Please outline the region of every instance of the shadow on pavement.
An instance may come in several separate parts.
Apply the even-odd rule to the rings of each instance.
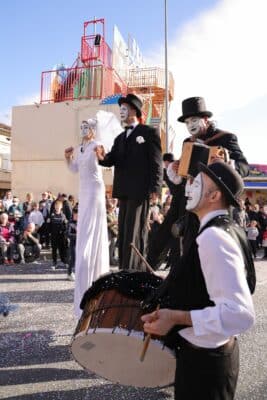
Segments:
[[[63,400],[103,400],[118,399],[137,400],[141,398],[148,400],[162,400],[173,399],[172,395],[167,393],[163,393],[160,389],[151,389],[145,388],[143,389],[124,387],[116,385],[106,384],[107,385],[96,386],[84,389],[71,390],[65,391],[56,391],[23,395],[13,397],[9,397],[9,399],[16,400],[37,400],[41,399],[50,400],[54,400],[58,399]]]
[[[64,290],[41,290],[25,291],[21,292],[19,291],[13,292],[11,291],[6,293],[9,297],[12,302],[16,303],[20,302],[27,303],[73,303],[74,289],[66,289]]]
[[[35,278],[27,278],[23,279],[15,278],[9,278],[1,279],[1,283],[13,284],[14,283],[22,283],[47,282],[54,282],[67,281],[66,276],[67,278],[67,271],[64,272],[65,277],[59,278],[43,278],[45,279],[39,278],[41,279]]]
[[[60,380],[58,381],[73,379],[93,379],[94,375],[89,375],[89,373],[83,370],[79,370],[62,368],[35,368],[19,369],[1,370],[0,384],[4,385],[8,384],[9,386],[13,385],[17,385],[33,383],[46,382],[55,381]]]
[[[19,332],[9,333],[7,332],[0,334],[0,347],[5,351],[1,351],[0,364],[0,368],[5,368],[18,366],[46,364],[73,360],[72,359],[69,345],[58,345],[54,343],[55,339],[54,332],[50,330],[38,330],[40,331]],[[16,379],[16,375],[14,373],[14,379]],[[68,338],[69,342],[72,339]],[[2,380],[2,375],[0,379]]]

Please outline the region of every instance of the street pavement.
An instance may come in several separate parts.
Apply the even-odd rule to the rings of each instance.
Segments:
[[[0,399],[50,400],[54,399],[73,400],[170,400],[174,399],[172,386],[164,389],[136,388],[114,384],[86,371],[74,361],[70,349],[70,343],[77,323],[73,315],[73,295],[74,283],[66,280],[66,270],[51,270],[51,261],[42,261],[35,264],[0,266],[0,293],[8,295],[11,303],[19,306],[17,311],[13,311],[6,317],[0,314]],[[267,270],[267,261],[259,260],[255,262],[258,282],[254,300],[257,317],[257,322],[254,328],[240,337],[241,367],[236,400],[262,400],[267,399]]]

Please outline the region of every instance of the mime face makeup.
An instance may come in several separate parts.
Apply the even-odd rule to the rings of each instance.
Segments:
[[[83,122],[82,123],[80,129],[81,129],[80,132],[82,137],[84,137],[88,135],[89,131],[89,124],[85,121]]]
[[[201,173],[200,173],[194,178],[188,178],[185,188],[185,196],[187,197],[186,210],[190,211],[196,209],[196,208],[199,204],[201,200],[203,191],[203,181]]]
[[[193,116],[185,119],[185,123],[190,134],[193,135],[198,135],[205,131],[206,129],[205,119],[199,117]]]
[[[126,104],[122,104],[120,107],[120,117],[122,122],[126,122],[129,116],[129,112],[128,108]]]

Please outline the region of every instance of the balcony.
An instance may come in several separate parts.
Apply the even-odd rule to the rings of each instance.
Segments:
[[[160,103],[158,104],[164,103],[165,93],[165,69],[157,67],[150,68],[140,68],[133,69],[129,71],[128,86],[128,92],[134,91],[137,93],[149,94],[153,94],[153,103],[155,104]],[[174,96],[174,81],[171,72],[169,72],[169,86],[168,90],[169,96],[169,101],[172,101]]]

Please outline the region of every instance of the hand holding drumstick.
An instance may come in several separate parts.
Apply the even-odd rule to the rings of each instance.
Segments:
[[[166,309],[159,309],[159,305],[156,310],[152,313],[143,315],[141,319],[144,323],[144,331],[148,334],[145,340],[142,353],[140,359],[142,361],[143,361],[149,342],[151,335],[163,336],[167,334],[175,325],[181,325],[192,326],[191,316],[189,311],[176,310]]]
[[[143,362],[145,357],[146,352],[148,348],[149,343],[151,338],[151,334],[149,332],[145,338],[142,351],[140,358],[140,361]],[[158,304],[156,311],[150,314],[146,314],[146,316],[150,315],[151,321],[152,322],[156,320],[157,318],[157,309],[158,311],[160,307]],[[143,317],[140,318],[143,320]],[[151,315],[155,314],[154,315],[154,316]]]

